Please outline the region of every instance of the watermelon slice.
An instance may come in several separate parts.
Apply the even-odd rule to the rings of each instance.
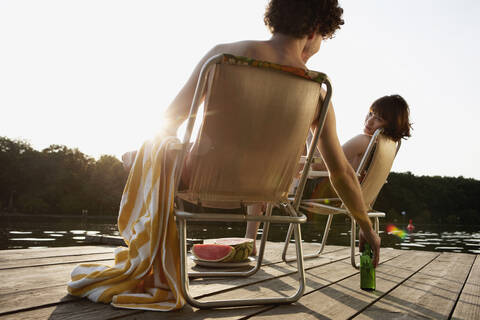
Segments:
[[[228,245],[233,247],[251,244],[253,245],[253,239],[245,238],[219,238],[217,239],[213,239],[208,241],[217,244]]]
[[[247,260],[249,256],[253,250],[253,239],[245,238],[221,238],[217,239],[209,240],[218,245],[227,245],[233,247],[236,252],[229,257],[222,261],[225,262],[241,262]]]
[[[203,261],[214,262],[221,262],[225,260],[230,260],[231,256],[235,255],[235,250],[232,246],[221,244],[195,244],[192,248],[192,252],[194,256],[198,259]]]

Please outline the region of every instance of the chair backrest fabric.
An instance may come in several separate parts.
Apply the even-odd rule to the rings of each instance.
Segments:
[[[369,162],[365,176],[361,182],[361,184],[364,200],[367,205],[371,207],[372,206],[382,187],[385,183],[392,167],[396,155],[397,147],[397,143],[383,134],[379,134],[376,138],[373,153]]]
[[[288,189],[296,172],[299,159],[310,127],[321,101],[321,83],[290,73],[268,68],[261,68],[236,64],[216,64],[210,72],[205,97],[203,120],[197,139],[188,157],[190,178],[187,190],[183,191],[182,198],[202,202],[215,201],[240,202],[277,201],[287,195]]]

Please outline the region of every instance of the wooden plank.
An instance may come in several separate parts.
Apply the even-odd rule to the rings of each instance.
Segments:
[[[8,268],[21,268],[29,266],[37,266],[54,264],[59,263],[71,263],[94,262],[95,260],[103,262],[114,258],[113,252],[116,247],[108,246],[95,247],[93,246],[88,246],[80,247],[54,248],[42,249],[39,251],[32,249],[6,250],[0,251],[0,270]],[[280,254],[283,244],[279,242],[269,242],[265,254],[264,264],[277,263],[282,260]],[[325,248],[325,253],[331,252],[344,249],[344,247],[338,246],[329,246]],[[320,245],[307,243],[305,247],[308,251],[313,251],[318,249]]]
[[[193,313],[190,312],[191,306],[177,313],[162,314],[162,319],[188,319],[193,320],[211,318],[227,320],[251,318],[256,319],[256,315],[276,307],[274,306],[263,306],[259,307],[238,308],[228,309],[204,310],[193,309]],[[261,283],[261,287],[256,286],[252,286],[214,295],[214,299],[251,298],[255,298],[263,297],[270,294],[279,294],[284,295],[293,293],[293,288],[298,282],[293,275],[272,279]],[[344,260],[312,268],[306,272],[307,283],[306,294],[318,289],[318,287],[325,286],[358,272],[350,265],[349,258],[344,259]],[[141,314],[122,317],[122,319],[158,319],[158,315],[152,312],[146,312]],[[402,254],[403,252],[399,250],[390,250],[383,255],[382,261]],[[280,317],[285,319],[285,316]]]
[[[436,319],[448,319],[448,318],[475,258],[475,256],[470,254],[454,253],[443,253],[435,260],[385,296],[380,300],[365,310],[357,317],[360,319],[368,319],[381,317],[409,319],[431,318]]]
[[[99,253],[87,254],[64,256],[57,257],[35,258],[19,259],[15,260],[5,261],[0,262],[0,270],[18,268],[22,268],[40,266],[45,266],[57,264],[69,264],[73,263],[96,262],[102,262],[113,260],[114,258],[113,250],[109,250],[112,252],[106,253]]]
[[[0,288],[0,313],[9,312],[26,308],[37,307],[46,304],[50,304],[73,299],[66,292],[66,284],[70,278],[70,273],[73,268],[74,264],[63,266],[49,266],[42,268],[31,268],[27,275],[19,269],[5,270],[10,272],[0,272],[0,276],[12,279],[19,279],[13,283],[8,283]],[[192,281],[192,291],[197,295],[202,295],[210,293],[214,291],[230,289],[237,286],[258,281],[278,274],[281,271],[270,273],[274,268],[270,266],[265,266],[254,276],[247,278],[216,279],[216,285],[204,286],[211,280],[204,280]],[[316,263],[327,263],[331,261],[327,256]],[[343,249],[343,259],[347,254],[347,249]],[[332,253],[334,258],[339,253]],[[33,295],[36,299],[31,299]],[[106,263],[111,264],[113,261]],[[37,277],[40,273],[41,277]]]
[[[357,311],[361,310],[377,299],[380,296],[408,277],[415,273],[420,268],[427,264],[439,254],[431,252],[405,251],[401,256],[381,264],[377,269],[377,290],[373,292],[362,291],[359,287],[360,279],[358,272],[339,281],[331,285],[321,287],[321,288],[303,296],[298,302],[294,304],[276,307],[264,313],[259,314],[255,319],[271,319],[275,317],[288,317],[288,319],[346,319],[354,315]],[[330,275],[326,274],[327,279],[330,279]]]
[[[31,308],[41,307],[46,305],[59,304],[65,302],[77,300],[81,300],[81,298],[75,297],[68,294],[65,283],[60,285],[52,286],[44,288],[18,292],[10,294],[0,295],[0,315],[7,314]]]
[[[97,319],[116,319],[122,316],[139,313],[139,310],[132,310],[115,308],[105,304],[97,303],[93,303],[86,300],[82,299],[71,303],[60,304],[53,306],[25,311],[25,312],[0,315],[0,319],[20,319],[24,320],[51,319],[66,319],[73,320],[77,319],[79,320],[90,319],[88,320]]]
[[[0,251],[0,258],[0,269],[13,268],[15,267],[20,268],[31,266],[36,266],[49,265],[59,263],[72,263],[91,262],[96,260],[104,262],[106,260],[113,259],[113,252],[115,247],[110,246],[98,248],[97,247],[70,247],[70,250],[65,250],[65,248],[60,248],[57,252],[57,248],[42,249],[40,252],[31,249],[9,250],[7,251],[17,251],[10,253],[3,253],[6,251]],[[277,263],[281,261],[279,252],[283,244],[276,242],[269,242],[265,253],[264,264]],[[338,246],[330,246],[325,248],[325,253],[331,252],[344,249],[344,247]],[[312,251],[320,246],[316,244],[306,244],[307,249]]]
[[[106,319],[119,317],[148,319],[153,318],[158,319],[159,316],[166,319],[183,319],[187,318],[198,319],[203,319],[211,316],[221,319],[238,319],[258,313],[272,307],[260,307],[220,310],[198,310],[187,305],[184,309],[179,312],[162,313],[154,312],[145,312],[139,313],[137,311],[120,315],[111,313],[110,307],[104,305],[91,303],[83,299],[56,306],[48,306],[34,310],[14,313],[9,315],[10,318],[15,319],[33,318],[38,317],[42,318],[50,317],[53,319],[63,319],[61,310],[64,308],[73,314],[84,312],[85,306],[91,305],[93,307],[88,309],[88,319]],[[356,273],[356,270],[349,265],[348,256],[349,249],[344,247],[343,252],[344,261],[341,262],[343,270],[348,274]],[[324,266],[329,270],[324,273],[329,274],[339,269],[337,265],[339,262],[325,264]],[[244,294],[251,295],[252,291],[256,292],[258,287],[254,286],[250,286],[241,290]],[[290,266],[280,264],[270,266],[264,268],[273,268],[276,266],[282,270],[275,270],[285,272],[285,268],[295,269]],[[281,278],[288,278],[292,283],[296,280],[289,276]],[[207,293],[211,290],[216,290],[214,285],[207,289]],[[324,257],[321,259],[312,259],[315,260],[327,261],[329,259]],[[399,254],[398,251],[391,250],[392,254]],[[287,284],[287,287],[291,289],[292,284]],[[239,294],[236,289],[234,295]],[[244,282],[251,279],[243,279]],[[277,281],[282,283],[282,279]],[[311,263],[316,264],[313,260]],[[332,253],[334,255],[339,253]]]
[[[12,269],[0,270],[0,278],[7,279],[0,288],[0,313],[9,312],[25,308],[37,307],[46,304],[56,303],[60,301],[65,301],[66,297],[66,285],[70,278],[70,274],[73,268],[76,264],[85,261],[76,261],[78,262],[55,265],[40,266]],[[265,259],[264,264],[273,265],[275,261],[281,260],[279,249],[282,243],[269,243],[267,244],[266,259],[268,256],[271,260]],[[251,282],[258,281],[258,278],[254,278],[250,277],[247,281],[245,278],[226,279],[218,284],[217,290],[221,290],[231,288],[249,281]],[[334,258],[339,254],[343,254],[343,258],[347,254],[348,248],[337,246],[330,246],[325,249],[326,254],[332,254]],[[211,288],[205,292],[205,286],[200,284],[200,282],[194,282],[194,288],[198,283],[198,295],[209,293]],[[265,271],[263,266],[260,274],[264,278],[273,276],[268,273],[271,268]],[[113,265],[113,259],[101,262],[109,265]],[[312,249],[315,245],[306,244],[306,247]],[[324,258],[324,263],[330,262],[329,258]],[[114,250],[110,247],[112,254]],[[46,256],[53,256],[51,253]],[[31,298],[35,295],[35,299]],[[54,251],[54,248],[49,249]]]
[[[57,247],[53,248],[33,249],[24,249],[4,250],[0,250],[0,262],[8,262],[14,260],[21,260],[39,258],[43,258],[65,256],[82,255],[87,254],[102,253],[106,253],[113,252],[114,247],[110,246],[74,246],[72,247]]]
[[[72,263],[70,264],[60,264],[44,266],[0,270],[0,278],[2,278],[2,284],[0,288],[0,300],[5,295],[9,295],[14,293],[25,292],[26,295],[30,290],[47,288],[53,286],[65,284],[69,281],[71,272],[76,263]]]
[[[343,309],[343,301],[346,305],[355,304],[361,301],[368,306],[368,300],[363,302],[365,296],[372,295],[357,289],[359,280],[355,270],[350,266],[348,258],[344,261],[331,263],[318,267],[314,267],[307,271],[308,293],[297,304],[273,308],[265,307],[219,310],[197,310],[188,306],[180,312],[162,313],[115,309],[104,305],[91,303],[83,299],[54,306],[7,315],[6,318],[36,319],[43,318],[62,319],[66,318],[71,319],[81,314],[82,318],[97,319],[123,318],[128,319],[138,318],[147,319],[161,317],[167,319],[203,319],[211,317],[222,319],[237,319],[257,315],[253,318],[291,317],[300,319],[317,318],[345,318],[342,313],[334,312],[339,308]],[[419,262],[427,256],[434,254],[427,252],[401,251],[402,257],[381,264],[377,270],[377,293],[385,293],[388,283],[392,287],[407,278],[406,274],[418,267]],[[452,265],[445,261],[438,262],[438,258],[400,286],[392,291],[392,293],[403,287],[412,279],[423,272],[443,279],[446,283],[458,282],[456,278],[452,279],[451,274],[444,275],[441,271],[445,268],[445,264],[457,270],[469,269],[468,261]],[[271,291],[285,293],[287,288],[292,286],[286,281],[292,277],[284,277],[262,282],[261,290],[252,286],[236,290],[219,295],[233,295],[238,298],[238,291],[244,290],[250,294],[255,290],[261,297],[266,293],[261,291],[266,286]],[[341,270],[353,272],[354,276],[339,277],[339,282],[319,290],[315,288],[324,281],[329,282],[335,275],[340,276]],[[406,317],[405,313],[394,311],[367,316],[370,318],[389,318],[396,315]],[[332,298],[337,306],[327,308],[327,312],[321,312],[324,307],[319,310],[318,305],[323,304]],[[269,282],[273,283],[277,281],[284,282],[284,290],[276,285],[265,285]],[[290,308],[297,305],[304,306],[304,314]],[[408,317],[436,317],[412,313],[407,313]],[[318,295],[319,291],[325,293],[327,288],[330,292],[326,297]],[[385,300],[384,299],[367,308],[365,312]],[[450,262],[460,254],[451,254]],[[307,299],[312,300],[310,306],[303,301]],[[463,292],[470,294],[468,290],[466,284]],[[278,264],[277,268],[284,268],[288,266]],[[375,295],[369,301],[374,301],[379,297]],[[384,249],[382,259],[387,256]],[[460,307],[462,296],[460,296],[458,307]],[[426,275],[422,275],[421,280],[425,279]],[[472,286],[479,286],[474,281]],[[264,310],[268,312],[256,314]],[[409,288],[414,291],[419,288]],[[472,267],[471,278],[474,273]],[[460,260],[464,261],[463,256]],[[285,310],[278,309],[289,308]]]
[[[478,255],[477,255],[474,262],[467,280],[459,298],[456,306],[451,319],[480,319],[480,259]]]
[[[72,303],[64,304],[13,314],[2,316],[0,314],[0,319],[18,320],[34,320],[41,319],[60,320],[64,319],[73,320],[85,320],[134,319],[150,319],[154,320],[163,319],[171,320],[200,319],[209,319],[224,320],[241,319],[265,309],[262,307],[238,308],[228,309],[199,310],[187,305],[180,311],[168,312],[151,312],[139,310],[133,310],[114,308],[108,305],[95,303],[85,300],[80,300]]]
[[[255,274],[247,278],[240,278],[236,277],[232,278],[227,278],[215,279],[213,284],[211,279],[195,279],[190,282],[190,288],[193,296],[198,297],[209,295],[216,292],[227,290],[231,290],[237,287],[255,284],[274,278],[290,276],[296,277],[297,271],[297,266],[296,262],[287,264],[283,263],[272,264],[268,264],[264,266]],[[347,247],[342,250],[324,253],[319,258],[304,260],[304,268],[308,269],[332,263],[333,262],[343,260],[350,256],[350,251]]]
[[[321,257],[312,260],[319,260],[316,265],[306,268],[306,288],[305,293],[306,295],[321,288],[329,285],[334,282],[359,273],[356,269],[351,266],[349,255],[331,263],[326,263],[323,261],[329,258]],[[266,279],[256,288],[253,295],[251,287],[237,289],[223,293],[214,295],[214,299],[226,299],[251,297],[276,296],[286,296],[294,294],[298,285],[298,277],[292,272],[284,276],[275,278]],[[395,258],[404,252],[400,250],[386,250],[381,257],[382,264],[387,260]],[[283,273],[286,269],[295,270],[292,266],[286,265],[279,265],[274,268],[281,268]],[[208,298],[204,300],[209,300],[212,298]]]

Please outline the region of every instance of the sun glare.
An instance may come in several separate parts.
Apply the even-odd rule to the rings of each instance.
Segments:
[[[203,111],[204,111],[204,107],[203,102],[199,107],[197,114],[198,115],[195,120],[194,126],[190,140],[190,142],[191,142],[195,141],[197,137],[199,132],[202,119]],[[187,121],[184,121],[179,127],[177,130],[177,136],[182,142],[186,131]]]

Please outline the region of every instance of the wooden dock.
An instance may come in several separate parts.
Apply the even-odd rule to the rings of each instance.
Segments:
[[[187,305],[180,311],[164,313],[113,308],[109,305],[95,303],[68,295],[65,288],[71,271],[77,263],[90,262],[113,263],[113,246],[84,246],[42,249],[0,250],[0,319],[211,319],[352,319],[480,319],[480,262],[477,255],[457,253],[443,253],[407,250],[382,249],[381,263],[377,269],[377,291],[370,293],[359,289],[359,274],[349,263],[349,248],[337,246],[328,246],[323,257],[305,261],[307,286],[304,296],[296,303],[289,305],[207,310],[200,310]],[[289,295],[293,292],[295,264],[286,264],[281,261],[281,243],[268,242],[263,269],[250,278],[218,280],[192,280],[191,285],[195,297],[226,297],[263,296],[269,294]],[[305,243],[303,251],[308,252],[317,248],[317,244]]]

